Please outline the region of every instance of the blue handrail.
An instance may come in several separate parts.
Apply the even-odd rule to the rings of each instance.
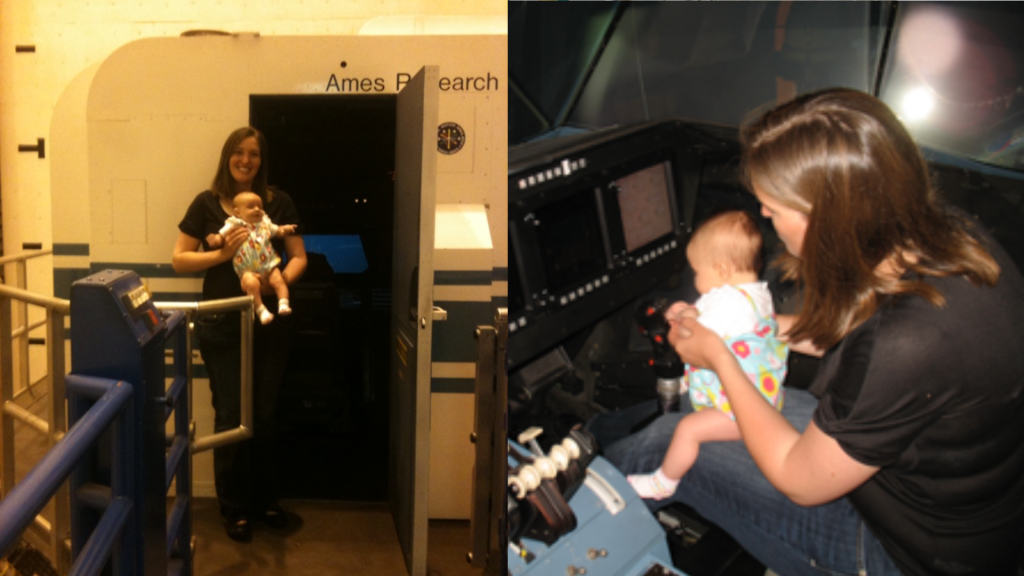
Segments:
[[[89,538],[69,572],[69,576],[92,576],[100,574],[112,552],[114,544],[120,541],[119,537],[129,521],[132,508],[132,503],[129,498],[119,497],[113,500],[102,517],[94,532]]]
[[[40,512],[67,482],[72,492],[70,518],[50,533],[60,545],[70,535],[72,563],[69,570],[63,549],[56,549],[56,561],[69,576],[97,576],[109,568],[114,576],[168,575],[192,575],[191,462],[189,453],[192,430],[189,412],[191,350],[186,315],[181,311],[157,315],[151,304],[140,316],[137,300],[126,300],[118,294],[136,294],[144,288],[136,275],[107,270],[76,282],[72,289],[72,329],[84,327],[72,342],[72,373],[63,379],[71,428],[30,473],[0,501],[0,557],[7,555]],[[165,344],[174,352],[171,388],[165,388]],[[170,513],[166,513],[164,499],[172,482],[176,483]],[[166,443],[166,421],[173,415],[173,440]]]
[[[69,375],[66,380],[69,388],[77,384],[95,390],[106,390],[93,406],[42,459],[19,484],[14,487],[0,503],[0,556],[6,555],[20,536],[72,472],[83,456],[115,421],[133,394],[133,387],[127,382],[76,375]],[[121,513],[120,506],[113,511],[122,517],[119,527],[123,528],[125,514]],[[129,419],[124,419],[123,425],[131,426]],[[116,539],[107,542],[112,547]],[[109,555],[109,550],[103,556]]]

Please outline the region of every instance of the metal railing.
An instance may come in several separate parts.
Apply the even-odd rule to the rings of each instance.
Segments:
[[[475,445],[476,458],[473,474],[473,506],[471,520],[472,546],[467,558],[474,567],[483,567],[486,575],[498,575],[504,566],[505,515],[507,511],[506,503],[507,391],[506,359],[508,335],[508,323],[507,308],[498,308],[494,326],[478,326],[475,333],[477,341],[475,425],[471,440]]]
[[[175,377],[162,398],[153,398],[157,391],[142,386],[136,387],[125,381],[72,373],[66,377],[69,416],[74,424],[68,432],[0,503],[0,555],[6,554],[60,487],[70,485],[74,498],[71,517],[71,534],[74,562],[66,572],[72,576],[96,576],[109,564],[115,576],[141,575],[140,566],[165,566],[159,571],[171,574],[192,574],[190,466],[186,447],[190,432],[188,409],[185,344],[188,340],[182,312],[165,315],[160,344],[172,343]],[[151,405],[153,399],[166,402],[166,416],[176,413],[173,441],[164,458],[147,458],[148,464],[139,461],[140,449],[150,441],[140,441],[142,436],[163,443],[165,424],[153,425],[137,418],[141,406]],[[166,494],[174,478],[179,480],[171,513],[157,531],[149,530],[139,524],[147,518],[164,514],[161,494]],[[165,465],[166,486],[145,482],[154,476],[147,469],[156,464]],[[97,462],[104,459],[101,453],[109,458],[109,472],[97,483],[94,471]],[[166,557],[156,562],[147,550],[164,547],[165,541],[153,539],[156,534],[166,535]],[[106,453],[96,449],[101,437],[109,438],[110,446]],[[161,508],[155,515],[144,508],[155,504]]]
[[[66,482],[81,459],[98,441],[103,433],[117,423],[112,441],[115,445],[129,443],[135,432],[131,418],[118,418],[133,395],[133,387],[125,382],[71,375],[67,377],[70,386],[86,395],[99,397],[94,405],[43,458],[29,473],[0,503],[0,555],[5,554],[39,513],[48,501]],[[99,574],[124,531],[133,503],[124,493],[124,475],[133,473],[133,462],[121,460],[114,474],[111,498],[95,532],[85,545],[68,573],[74,576]],[[115,574],[130,574],[127,568],[130,551],[128,546],[120,546],[122,550],[115,562]],[[114,453],[131,453],[115,447]]]
[[[240,424],[236,429],[227,430],[204,437],[193,439],[190,448],[191,454],[215,448],[252,437],[253,406],[252,379],[252,354],[254,311],[252,296],[244,296],[232,298],[199,302],[154,302],[155,306],[162,311],[180,310],[184,312],[189,326],[191,327],[195,316],[235,311],[241,311],[241,384],[240,403],[241,409]],[[192,379],[191,362],[188,367],[189,397],[191,397],[191,383]],[[187,357],[192,359],[192,346],[190,338],[187,345]]]
[[[189,448],[194,432],[191,409],[191,357],[190,332],[186,314],[179,312],[163,312],[167,325],[168,340],[172,357],[173,377],[171,385],[165,389],[165,422],[173,417],[173,433],[167,436],[167,452],[164,460],[165,468],[165,482],[162,488],[164,494],[171,500],[170,491],[174,483],[173,502],[166,522],[166,557],[168,561],[168,574],[193,574],[193,558],[192,511],[193,505],[192,484],[192,465]]]
[[[21,325],[11,335],[13,341],[17,343],[18,358],[23,358],[27,360],[18,364],[17,379],[15,383],[15,393],[18,397],[26,392],[32,392],[33,387],[39,382],[30,381],[29,348],[32,342],[29,334],[44,325],[46,320],[29,323],[28,305],[36,302],[24,301],[19,301],[13,320]],[[0,258],[0,266],[11,265],[14,273],[5,275],[4,285],[17,289],[28,290],[28,280],[27,267],[28,261],[45,256],[52,255],[52,250],[34,250]]]
[[[0,285],[0,406],[0,469],[0,494],[6,494],[15,487],[15,423],[21,422],[46,438],[46,449],[52,450],[67,430],[65,400],[65,343],[64,322],[70,310],[70,301],[32,293],[27,290],[27,260],[53,253],[45,250],[0,258],[0,265],[14,264],[14,275],[6,275],[15,285]],[[25,536],[34,547],[44,550],[60,572],[66,572],[70,567],[70,516],[68,487],[66,483],[55,490],[53,523],[40,515],[36,516]],[[17,403],[26,392],[36,397],[35,387],[39,383],[30,381],[30,362],[29,349],[31,332],[45,325],[45,341],[47,373],[38,381],[48,380],[45,420]],[[45,310],[45,320],[29,323],[28,305],[38,306]]]
[[[46,250],[0,258],[0,264],[15,264],[13,278],[18,286],[0,285],[0,468],[0,496],[11,494],[18,486],[15,473],[15,423],[21,423],[47,438],[47,458],[67,432],[65,332],[65,319],[70,312],[70,301],[29,292],[25,287],[27,280],[25,261],[53,253]],[[176,425],[189,439],[186,451],[179,436],[170,447],[169,459],[178,462],[192,454],[252,437],[252,342],[254,317],[252,298],[247,297],[201,302],[158,302],[154,304],[162,311],[184,311],[190,332],[195,316],[241,310],[241,422],[238,428],[199,438],[195,437],[191,416],[192,340],[186,337],[184,361],[187,378],[174,380],[167,392],[168,416],[177,412]],[[54,513],[52,523],[39,513],[17,532],[33,547],[44,551],[59,573],[66,574],[71,568],[71,528],[68,482],[63,482],[53,491]],[[29,343],[46,345],[47,373],[34,383],[29,381]],[[46,418],[39,417],[16,402],[26,392],[35,397],[35,386],[44,380],[50,384],[39,392],[47,396]],[[44,308],[46,316],[44,320],[29,324],[28,305]],[[47,329],[43,342],[31,341],[29,334],[43,326]],[[180,522],[185,511],[181,505],[174,505],[171,522]],[[167,476],[169,485],[174,475],[169,462]],[[0,526],[5,532],[10,529],[5,518]],[[185,412],[184,426],[181,413]]]

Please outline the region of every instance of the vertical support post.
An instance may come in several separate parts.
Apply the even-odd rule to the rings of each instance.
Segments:
[[[506,361],[508,332],[507,309],[499,307],[495,319],[496,326],[479,326],[476,331],[478,351],[476,383],[476,411],[473,441],[476,445],[473,494],[473,511],[471,521],[472,550],[467,558],[473,566],[484,567],[484,575],[498,575],[504,567],[505,552],[501,549],[506,539],[506,509],[507,427],[507,384]]]
[[[175,512],[172,517],[178,516],[177,511],[181,510],[180,521],[168,537],[173,544],[170,548],[170,565],[181,562],[181,570],[177,572],[180,576],[192,576],[194,567],[191,542],[192,532],[192,487],[191,456],[186,452],[191,440],[190,426],[191,422],[190,404],[191,400],[189,316],[182,314],[184,319],[171,328],[168,337],[173,346],[172,376],[175,381],[182,377],[187,378],[185,387],[174,400],[174,421],[175,443],[179,443],[186,448],[184,455],[177,464],[176,473],[174,506]]]
[[[507,380],[508,308],[498,308],[496,315],[497,334],[495,356],[495,399],[493,416],[496,429],[493,439],[491,499],[499,514],[492,516],[490,554],[491,560],[488,564],[486,574],[495,575],[507,572],[507,560],[505,548],[507,540],[507,506],[506,502],[507,474],[508,403]]]
[[[179,359],[183,365],[187,380],[186,389],[187,395],[181,407],[186,413],[186,432],[191,453],[186,457],[189,463],[188,485],[190,498],[187,513],[190,524],[189,535],[189,541],[181,544],[188,547],[188,561],[185,566],[187,576],[190,576],[196,572],[194,567],[195,537],[192,532],[191,523],[194,518],[194,498],[191,497],[193,493],[192,460],[191,447],[195,440],[195,430],[193,424],[193,339],[193,330],[194,312],[187,311],[182,338],[184,345],[183,358]]]
[[[28,305],[26,301],[18,300],[17,322],[25,329],[18,339],[18,352],[16,356],[19,360],[18,365],[18,383],[15,390],[20,393],[24,391],[31,386],[30,369],[31,363],[29,353],[29,345],[30,333],[28,329],[29,324]],[[15,286],[20,289],[27,290],[27,262],[19,259],[15,264]]]
[[[474,432],[471,438],[475,445],[475,460],[473,474],[473,506],[471,520],[471,531],[472,545],[468,560],[475,567],[485,567],[490,560],[490,549],[492,509],[496,503],[491,501],[491,486],[494,482],[492,460],[495,456],[492,449],[493,439],[497,425],[493,415],[495,401],[494,376],[495,358],[494,354],[496,330],[490,326],[478,326],[475,333],[477,341],[476,381],[475,386],[475,417]]]
[[[51,385],[49,391],[49,419],[50,425],[49,446],[50,450],[67,431],[67,420],[65,378],[66,366],[64,326],[65,313],[55,308],[47,309],[46,333],[48,374]],[[50,534],[51,558],[55,559],[56,568],[59,573],[67,573],[71,566],[70,548],[64,542],[70,542],[71,535],[70,502],[70,483],[65,480],[54,496],[54,520]]]
[[[112,427],[111,442],[111,494],[113,498],[124,500],[132,503],[133,508],[141,505],[141,495],[137,490],[133,477],[139,473],[137,469],[138,462],[132,449],[136,434],[142,432],[136,429],[134,415],[135,404],[133,399],[126,403],[120,417],[115,420]],[[111,559],[114,574],[119,576],[133,573],[139,563],[137,557],[140,552],[139,540],[142,529],[136,524],[138,516],[134,514],[127,514],[124,527],[118,537],[119,545],[114,547],[114,552]]]
[[[15,481],[15,459],[13,419],[3,409],[3,404],[13,400],[13,371],[12,314],[12,298],[5,295],[0,295],[0,454],[2,454],[2,479],[0,479],[0,491],[5,494],[13,488]]]
[[[253,380],[252,375],[253,334],[254,310],[252,306],[240,312],[241,332],[241,361],[240,378],[242,385],[240,397],[240,426],[251,434],[253,429],[254,422],[253,407]]]

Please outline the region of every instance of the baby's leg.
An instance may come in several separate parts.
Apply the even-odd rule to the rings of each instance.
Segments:
[[[270,272],[267,280],[275,292],[278,298],[278,312],[281,316],[285,316],[291,313],[289,298],[289,291],[288,286],[279,269],[275,268]]]
[[[262,324],[266,324],[273,320],[273,315],[267,310],[262,301],[260,293],[261,281],[260,276],[252,272],[244,272],[241,278],[241,285],[244,292],[253,297],[255,310]]]
[[[724,413],[713,409],[706,409],[688,415],[681,420],[676,428],[672,441],[660,468],[652,474],[627,476],[627,479],[642,498],[662,499],[671,496],[683,475],[691,468],[697,457],[700,444],[705,442],[739,440],[741,437],[738,425]]]
[[[678,480],[691,468],[698,455],[700,444],[707,442],[740,440],[741,436],[737,423],[724,413],[715,409],[706,409],[688,414],[678,424],[671,443],[662,465],[662,469],[669,478]]]

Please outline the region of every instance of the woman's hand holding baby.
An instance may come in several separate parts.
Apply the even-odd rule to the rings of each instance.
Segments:
[[[680,303],[676,303],[666,311],[665,318],[669,321],[670,329],[668,335],[669,342],[674,348],[684,362],[699,368],[714,370],[719,359],[725,357],[734,360],[723,340],[711,330],[697,322],[698,311],[695,307]],[[683,304],[681,308],[675,309],[679,304]]]
[[[243,227],[234,227],[223,235],[223,244],[220,248],[223,260],[230,260],[236,254],[238,250],[246,240],[249,235],[248,231]]]

